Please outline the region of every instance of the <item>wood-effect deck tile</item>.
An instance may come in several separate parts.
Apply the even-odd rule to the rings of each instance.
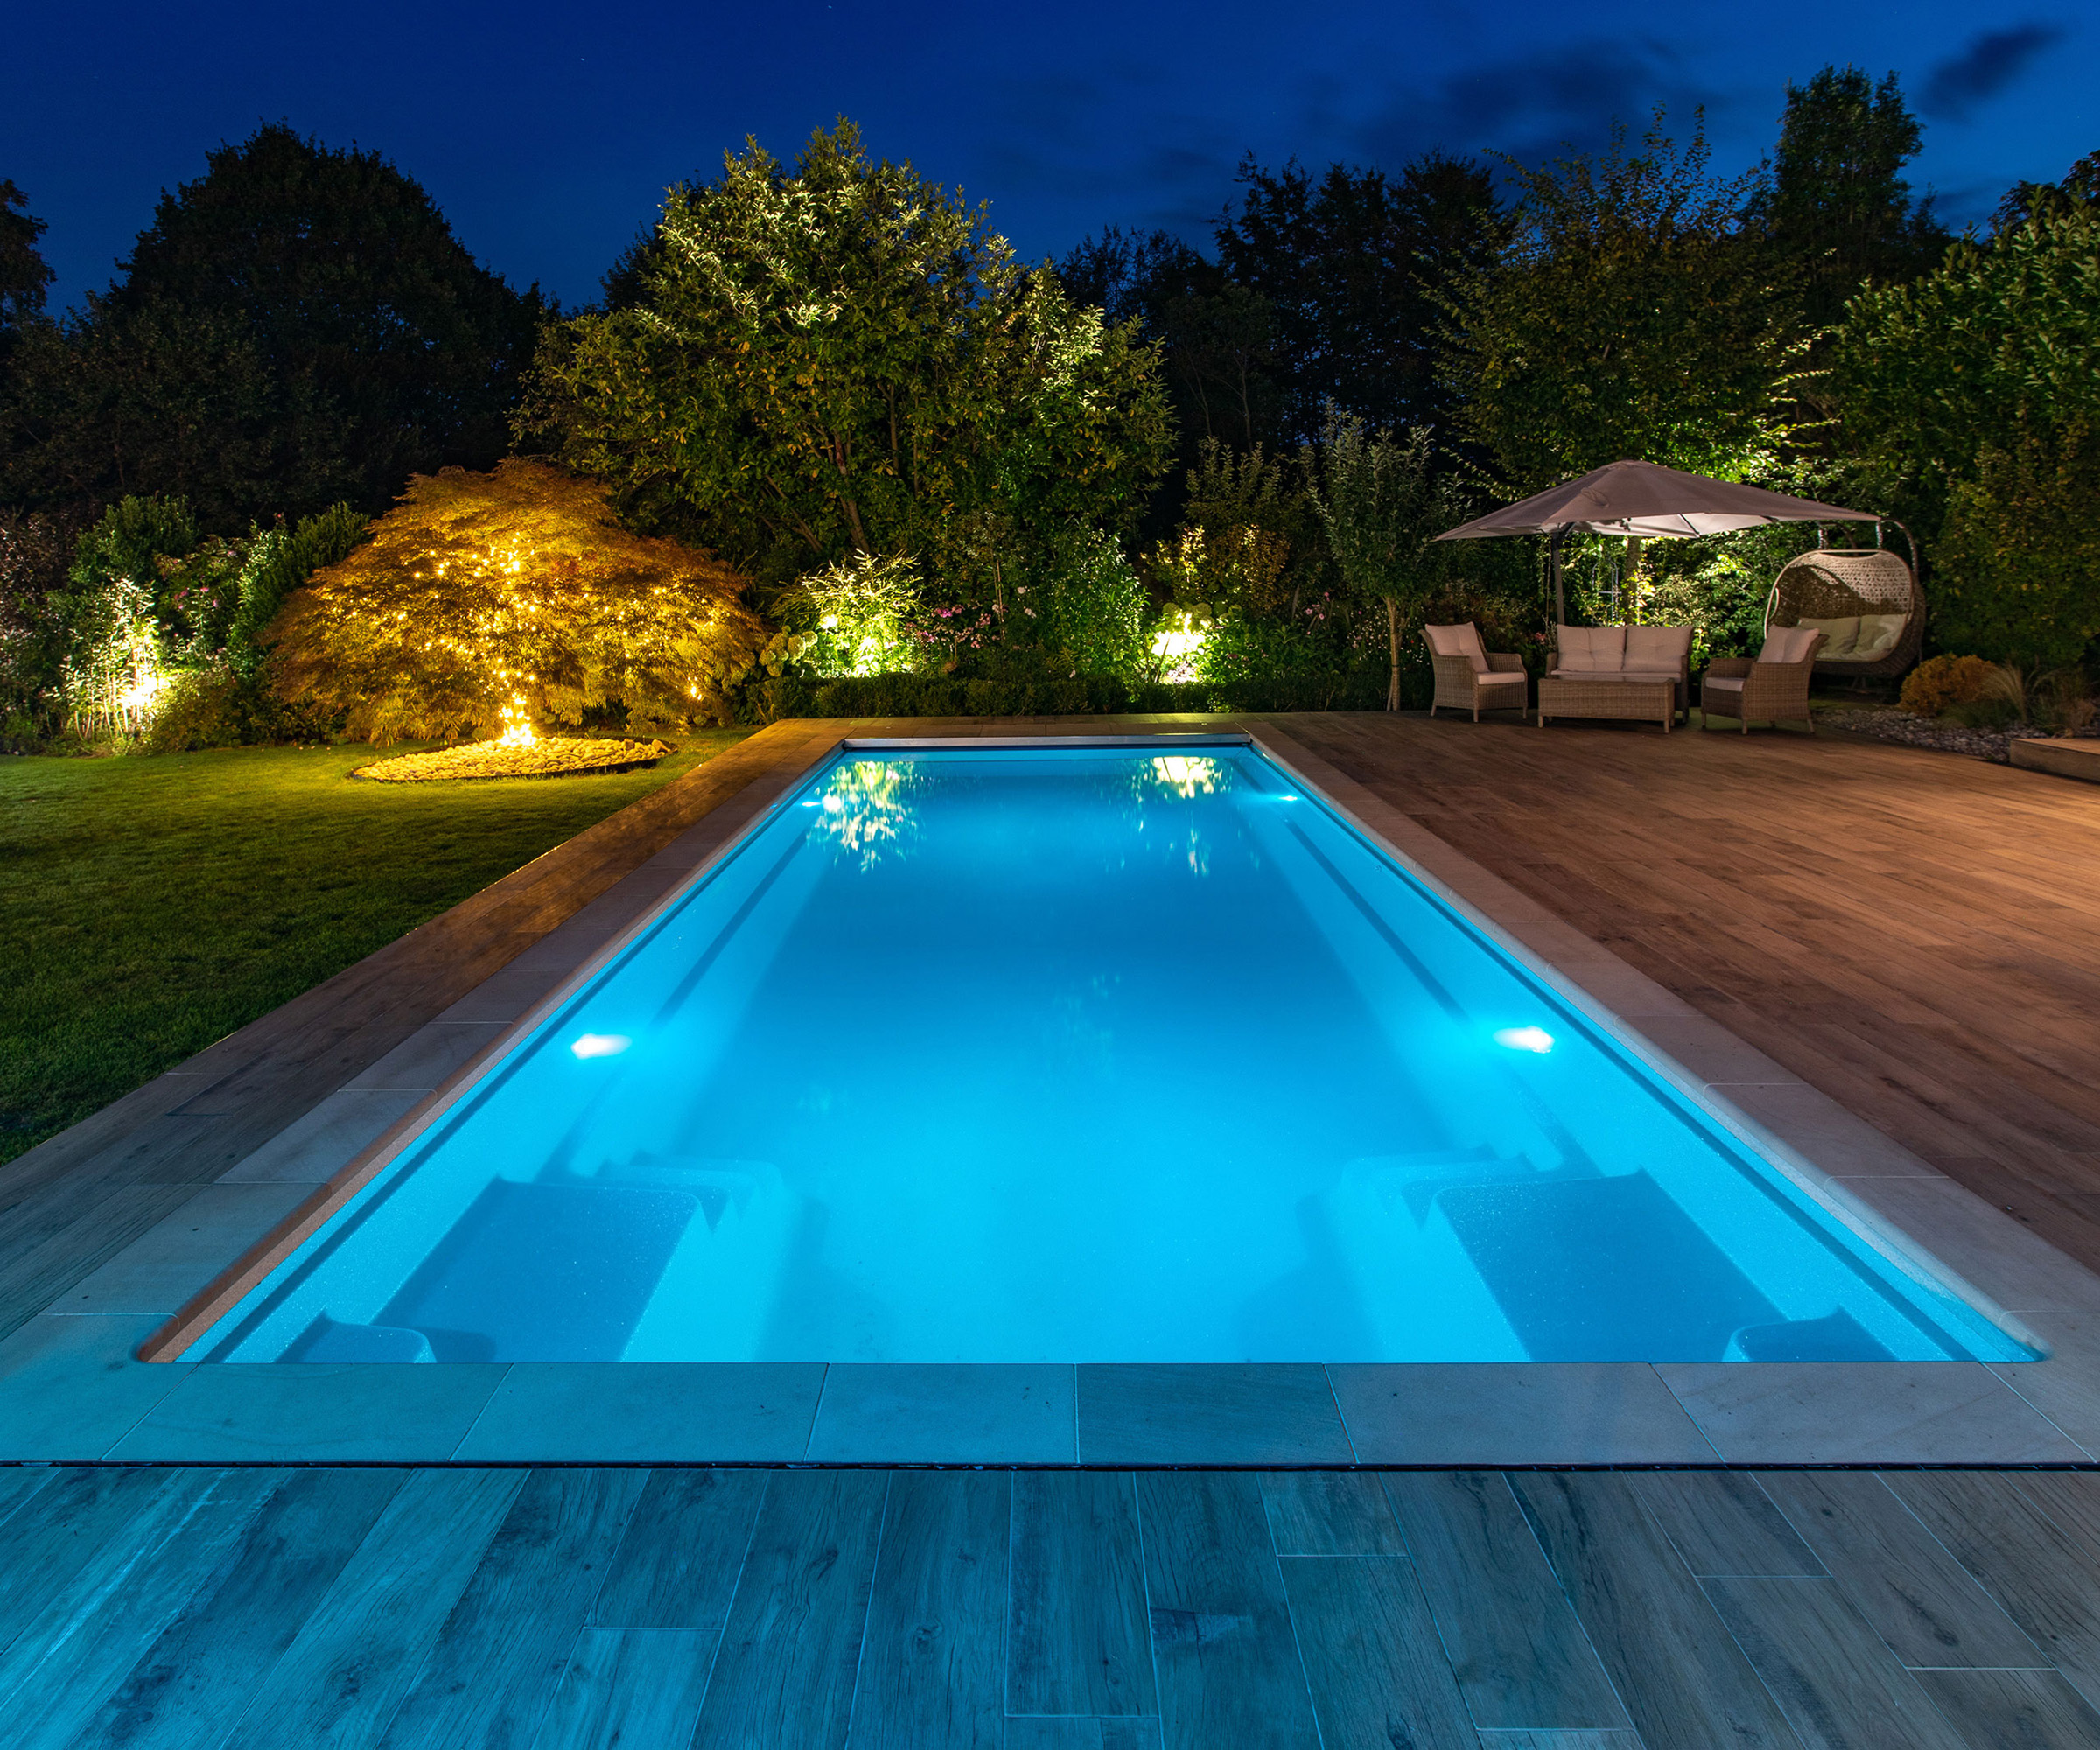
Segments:
[[[852,1470],[777,1472],[772,1474],[692,1743],[696,1750],[834,1750],[844,1744],[889,1481],[885,1473]]]
[[[1159,1722],[1156,1718],[1132,1716],[1088,1718],[1070,1716],[1011,1716],[1005,1722],[1004,1750],[1163,1750]]]
[[[1875,1474],[1854,1472],[1767,1472],[1759,1480],[1883,1639],[1909,1666],[2020,1667],[2047,1662],[2047,1657],[1900,1499]]]
[[[1008,1712],[1016,1716],[1133,1716],[1158,1714],[1134,1480],[1128,1473],[1022,1471],[1013,1475]]]
[[[45,1607],[128,1522],[148,1511],[175,1480],[169,1473],[153,1469],[90,1468],[65,1470],[10,1516],[0,1544],[0,1653],[4,1653]]]
[[[1808,1750],[1964,1750],[1964,1740],[1832,1579],[1723,1578],[1704,1583],[1709,1598]]]
[[[2100,1750],[2100,1713],[2058,1672],[2052,1670],[1942,1670],[1919,1671],[1918,1682],[1962,1735],[1970,1750]]]
[[[428,1470],[411,1474],[257,1690],[224,1750],[361,1750],[376,1744],[527,1477],[522,1471]]]
[[[1200,1750],[1227,1743],[1248,1750],[1318,1750],[1319,1735],[1257,1481],[1246,1472],[1152,1472],[1137,1476],[1154,1664],[1159,1686],[1161,1726],[1168,1750]]]
[[[757,1470],[664,1469],[650,1474],[587,1619],[593,1627],[719,1631],[727,1615],[766,1490],[766,1473]]]
[[[1364,1472],[1296,1471],[1264,1473],[1259,1480],[1274,1548],[1279,1556],[1391,1555],[1404,1553],[1405,1547],[1377,1476]]]
[[[1004,1704],[1012,1479],[1005,1472],[951,1470],[898,1472],[892,1479],[853,1705],[850,1741],[855,1750],[974,1750],[999,1742]]]
[[[636,1469],[537,1469],[528,1475],[450,1614],[428,1657],[388,1726],[382,1750],[447,1750],[473,1744],[496,1750],[530,1741],[560,1682],[564,1666],[648,1479]]]
[[[179,1750],[220,1743],[405,1480],[398,1471],[310,1469],[290,1473],[261,1508],[222,1561],[110,1696],[83,1736],[87,1741],[108,1750]]]
[[[0,1656],[0,1718],[10,1721],[9,1750],[59,1750],[77,1741],[105,1699],[209,1576],[285,1477],[271,1471],[200,1471],[176,1473],[147,1507],[100,1548]]]
[[[2025,1633],[2090,1698],[2100,1703],[2100,1548],[2035,1505],[2010,1476],[1987,1473],[1936,1472],[1889,1474],[1888,1484],[1996,1600]]]
[[[1632,1478],[1634,1489],[1668,1535],[1689,1571],[1697,1576],[1821,1577],[1825,1570],[1760,1486],[1756,1474],[1742,1472],[1681,1471],[1642,1474]]]
[[[1415,1750],[1474,1750],[1478,1739],[1408,1557],[1380,1556],[1285,1557],[1280,1564],[1324,1750],[1388,1750],[1399,1744]]]
[[[1624,1729],[1631,1722],[1502,1475],[1490,1472],[1391,1473],[1383,1480],[1460,1689],[1474,1720],[1484,1729]]]
[[[1718,1742],[1746,1750],[1790,1748],[1794,1736],[1777,1706],[1690,1573],[1622,1476],[1598,1473],[1513,1474],[1508,1480],[1648,1750],[1704,1750]]]
[[[715,1631],[585,1628],[571,1651],[557,1691],[532,1743],[532,1750],[652,1750],[686,1745],[700,1711],[718,1637]]]

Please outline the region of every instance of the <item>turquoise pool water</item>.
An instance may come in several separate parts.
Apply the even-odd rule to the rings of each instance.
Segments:
[[[187,1351],[214,1361],[1418,1362],[2028,1359],[2028,1352],[1927,1270],[1880,1248],[1520,963],[1249,745],[848,750],[785,801]]]

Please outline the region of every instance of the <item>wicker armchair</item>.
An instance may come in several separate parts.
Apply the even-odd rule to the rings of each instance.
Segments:
[[[1713,715],[1735,718],[1746,735],[1751,719],[1772,722],[1801,721],[1814,730],[1808,701],[1816,652],[1825,640],[1821,631],[1774,626],[1758,659],[1716,659],[1704,671],[1700,694],[1702,730],[1709,729]]]
[[[1529,704],[1529,676],[1520,654],[1484,651],[1477,629],[1469,623],[1456,626],[1424,626],[1424,638],[1431,651],[1435,676],[1435,692],[1430,715],[1433,718],[1439,708],[1470,710],[1476,723],[1482,710],[1513,709],[1522,714]],[[1482,658],[1488,666],[1484,673],[1476,664]]]

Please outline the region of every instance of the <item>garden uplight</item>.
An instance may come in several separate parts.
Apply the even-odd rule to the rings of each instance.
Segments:
[[[1493,1036],[1495,1043],[1507,1048],[1544,1054],[1550,1053],[1554,1046],[1553,1036],[1535,1025],[1498,1030]]]

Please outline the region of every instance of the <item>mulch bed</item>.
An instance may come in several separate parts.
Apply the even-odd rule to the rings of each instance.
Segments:
[[[542,738],[526,747],[490,741],[403,755],[354,769],[352,777],[375,781],[400,782],[593,775],[630,771],[651,766],[676,750],[667,742],[589,738]]]
[[[2049,732],[2027,724],[2013,724],[2001,731],[1972,728],[1940,719],[1925,718],[1900,709],[1886,707],[1816,708],[1816,724],[1842,732],[1934,750],[1964,754],[1998,763],[2010,763],[2010,746],[2015,739],[2047,735]]]

